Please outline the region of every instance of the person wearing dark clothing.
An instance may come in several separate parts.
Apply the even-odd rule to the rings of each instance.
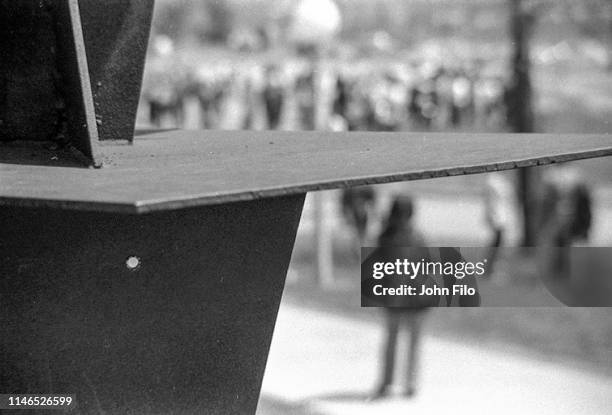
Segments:
[[[273,86],[268,84],[264,91],[264,98],[265,102],[268,125],[269,129],[277,129],[280,123],[281,116],[283,104],[283,92],[281,87]]]
[[[272,67],[267,70],[267,77],[263,93],[263,97],[265,105],[268,125],[268,129],[277,129],[280,124],[284,101],[284,91],[282,83],[280,82],[278,68]]]
[[[374,396],[376,398],[384,397],[390,393],[393,386],[398,337],[403,327],[410,336],[407,351],[407,365],[405,372],[404,395],[409,397],[416,394],[418,357],[424,321],[429,308],[435,306],[448,307],[452,306],[467,307],[476,307],[480,305],[480,295],[466,295],[454,294],[454,285],[466,285],[477,289],[477,283],[474,276],[466,276],[459,280],[453,275],[444,274],[438,277],[431,275],[421,275],[411,279],[416,286],[443,286],[448,289],[448,294],[443,297],[439,295],[399,296],[386,303],[386,332],[381,379]],[[397,258],[407,259],[411,262],[432,261],[457,264],[466,261],[458,248],[427,248],[424,238],[414,226],[412,220],[414,209],[412,198],[408,196],[399,196],[394,200],[383,231],[378,242],[379,247],[368,261],[387,261]],[[400,248],[411,247],[410,251]],[[407,252],[412,257],[407,257]]]
[[[375,398],[383,397],[389,394],[393,385],[398,338],[401,328],[405,328],[410,337],[407,353],[407,366],[405,373],[404,395],[411,396],[416,392],[416,380],[418,353],[420,345],[422,327],[426,314],[427,308],[413,303],[412,307],[402,308],[386,308],[386,337],[383,355],[383,363],[380,383],[375,393]],[[413,226],[412,219],[414,208],[412,198],[408,196],[399,196],[394,200],[384,229],[379,238],[378,244],[381,249],[387,249],[395,247],[425,247],[424,237]],[[426,257],[427,249],[423,248]]]
[[[343,191],[341,202],[343,214],[347,221],[356,231],[360,244],[364,242],[366,237],[368,226],[374,205],[375,201],[375,193],[373,188],[369,186],[359,186],[361,187],[350,188]]]
[[[333,113],[341,116],[346,119],[348,118],[348,110],[349,92],[347,82],[339,75],[336,82],[335,95],[333,105]]]
[[[315,90],[316,77],[314,68],[310,68],[306,73],[299,76],[295,84],[295,96],[297,105],[299,124],[301,129],[306,130],[311,130],[315,129],[316,107],[316,102],[317,98]]]
[[[579,241],[586,241],[589,235],[592,219],[592,209],[591,192],[584,178],[579,170],[567,165],[559,165],[559,166],[548,169],[542,180],[543,186],[539,203],[539,246],[553,247],[557,249],[542,250],[551,257],[546,258],[546,273],[558,279],[568,278],[571,272],[570,255],[570,247]]]

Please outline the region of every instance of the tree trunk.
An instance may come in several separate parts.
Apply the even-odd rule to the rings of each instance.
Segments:
[[[518,133],[528,133],[534,131],[534,118],[532,104],[532,89],[530,75],[529,42],[534,16],[524,10],[523,0],[510,0],[511,14],[510,34],[513,48],[511,62],[512,77],[507,91],[508,123],[511,130]],[[535,196],[534,192],[536,172],[533,168],[523,168],[518,171],[518,193],[522,207],[523,221],[523,245],[528,246],[535,245]]]

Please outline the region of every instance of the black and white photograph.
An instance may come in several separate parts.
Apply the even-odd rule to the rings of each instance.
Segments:
[[[503,415],[612,415],[612,0],[0,0],[0,415],[408,415],[412,414]]]

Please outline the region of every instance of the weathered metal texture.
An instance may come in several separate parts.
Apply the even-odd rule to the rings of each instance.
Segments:
[[[137,136],[136,146],[102,143],[107,159],[104,168],[96,170],[58,166],[70,162],[60,154],[46,151],[38,162],[29,157],[32,147],[13,144],[8,152],[0,146],[0,204],[27,206],[54,206],[69,209],[138,213],[184,207],[225,203],[357,185],[478,173],[612,155],[612,135],[490,134],[332,133],[321,132],[181,131],[176,130]],[[20,159],[37,165],[24,165],[14,161]]]
[[[95,158],[95,144],[98,139],[79,14],[77,0],[26,0],[20,1],[0,0],[0,47],[2,51],[0,62],[0,141],[25,140],[54,140],[60,144],[74,147],[90,160]]]
[[[278,308],[304,198],[298,195],[288,197],[141,215],[128,215],[44,209],[2,208],[0,214],[0,391],[24,393],[72,393],[77,395],[79,414],[251,414],[255,411]],[[139,257],[140,265],[131,270],[125,265],[129,256]]]
[[[100,140],[133,140],[136,115],[140,92],[145,58],[154,4],[154,0],[79,0],[86,48]]]

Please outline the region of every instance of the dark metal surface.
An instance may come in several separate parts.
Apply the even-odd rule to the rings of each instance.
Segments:
[[[98,146],[98,140],[122,139],[128,141],[132,140],[154,0],[19,0],[0,0],[0,137],[0,141],[28,140],[41,141],[54,141],[56,145],[75,148],[89,164],[99,164],[102,158]]]
[[[136,216],[46,209],[1,208],[0,214],[0,391],[20,393],[72,393],[77,395],[79,414],[254,414],[279,304],[304,197],[294,196]],[[139,257],[140,265],[133,271],[125,263],[129,256]]]
[[[53,206],[72,209],[134,213],[254,199],[372,183],[378,183],[477,173],[612,155],[612,135],[483,134],[339,133],[318,132],[180,131],[176,130],[140,135],[134,145],[102,144],[106,155],[104,167],[96,170],[13,163],[21,150],[24,158],[32,151],[25,144],[22,149],[11,147],[12,158],[2,157],[4,152],[0,146],[0,204],[27,206]]]
[[[57,74],[56,65],[57,61],[55,19],[52,8],[37,0],[0,0],[0,140],[17,140],[21,139],[38,140],[48,140],[50,132],[54,131],[57,118],[57,102],[60,98],[56,90]]]
[[[132,140],[134,136],[134,128],[147,46],[153,9],[154,0],[80,0],[81,15],[93,94],[98,125],[99,136],[101,140]]]
[[[17,1],[1,0],[0,5],[0,47],[2,51],[0,62],[0,141],[26,140],[51,141],[60,146],[77,149],[82,158],[95,161],[99,157],[96,151],[98,137],[78,5],[78,0],[29,0]]]

